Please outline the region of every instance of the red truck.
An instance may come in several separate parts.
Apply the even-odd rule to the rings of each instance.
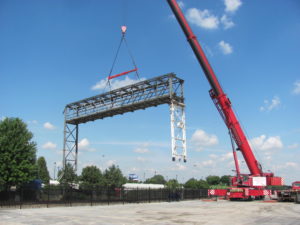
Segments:
[[[300,181],[296,181],[292,183],[292,188],[287,190],[281,190],[277,191],[277,197],[278,201],[290,201],[298,203],[300,203]]]

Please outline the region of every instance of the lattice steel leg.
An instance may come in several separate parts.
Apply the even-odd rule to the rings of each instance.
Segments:
[[[73,125],[65,123],[64,128],[64,134],[63,161],[63,167],[65,170],[66,165],[69,164],[73,167],[74,171],[78,170],[77,169],[78,146],[78,125]]]
[[[172,160],[174,161],[177,159],[181,160],[182,158],[185,163],[186,161],[186,138],[185,117],[185,113],[184,108],[185,108],[184,104],[171,102],[170,106],[171,126],[171,133],[172,153]]]

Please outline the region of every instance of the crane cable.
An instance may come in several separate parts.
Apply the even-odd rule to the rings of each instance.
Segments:
[[[134,58],[132,52],[131,52],[127,41],[125,37],[127,26],[123,25],[124,26],[121,26],[122,35],[117,50],[109,73],[107,83],[109,86],[111,91],[112,89],[110,80],[114,78],[128,74],[132,72],[135,72],[137,79],[140,80],[140,79],[137,66]],[[112,75],[113,70],[115,66],[119,53],[123,42],[124,42],[129,56],[131,59],[134,69],[127,71],[114,75]]]

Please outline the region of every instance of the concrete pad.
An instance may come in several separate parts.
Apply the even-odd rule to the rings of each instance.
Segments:
[[[116,224],[132,225],[137,224],[156,224],[160,225],[173,224],[225,225],[257,224],[262,225],[300,225],[300,204],[289,203],[253,202],[232,202],[223,200],[208,202],[197,200],[191,201],[154,203],[126,204],[115,205],[64,207],[21,209],[0,209],[0,225],[48,225],[53,224],[57,225]]]

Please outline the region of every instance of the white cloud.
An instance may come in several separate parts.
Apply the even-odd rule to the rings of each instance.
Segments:
[[[141,142],[135,141],[110,141],[108,142],[93,142],[94,144],[105,145],[114,145],[131,146],[143,146],[140,148],[147,148],[148,146],[159,147],[169,147],[169,142],[147,142],[139,141]]]
[[[146,162],[148,160],[145,158],[141,157],[137,157],[136,160],[140,162]]]
[[[296,81],[294,84],[294,88],[292,92],[294,94],[300,94],[300,81]]]
[[[262,135],[258,137],[256,137],[250,140],[250,143],[253,148],[256,149],[264,151],[274,150],[283,148],[283,144],[281,140],[280,136],[271,136],[267,138],[267,136],[266,135]]]
[[[57,145],[54,143],[49,141],[47,142],[43,145],[42,146],[43,149],[47,149],[51,150],[56,149]]]
[[[125,79],[121,80],[113,79],[110,80],[110,85],[112,90],[129,85],[145,80],[145,78],[141,78],[140,80],[134,79],[132,79],[127,76],[126,75]],[[102,90],[106,91],[110,90],[109,84],[108,83],[108,79],[106,78],[107,79],[103,79],[98,82],[93,86],[90,88],[93,90]]]
[[[38,124],[38,121],[36,120],[31,120],[33,121],[28,121],[27,124],[34,124],[34,125]]]
[[[137,148],[133,151],[136,153],[139,153],[144,154],[145,153],[149,153],[149,149],[147,148]]]
[[[208,29],[214,29],[218,28],[219,22],[219,21],[218,17],[212,14],[211,13],[210,11],[206,9],[204,10],[199,10],[195,8],[191,8],[187,10],[186,17],[189,22],[203,28]]]
[[[286,162],[285,165],[287,167],[297,168],[298,166],[298,164],[294,162]]]
[[[55,153],[59,155],[63,155],[63,151],[61,150],[56,150]]]
[[[184,165],[179,163],[177,163],[176,162],[175,167],[171,168],[172,171],[183,171],[187,169],[188,168]]]
[[[213,160],[207,160],[202,162],[201,161],[201,166],[208,167],[206,166],[211,166],[215,165],[215,161]]]
[[[205,53],[207,54],[205,55],[212,56],[210,57],[214,56],[214,54],[210,47],[206,46],[208,45],[203,45]],[[195,57],[195,55],[192,56]]]
[[[233,158],[233,155],[231,151],[226,152],[228,153],[218,154],[210,154],[209,157],[210,159],[205,160],[201,162],[195,164],[194,167],[198,167],[204,169],[215,169],[221,166],[223,167],[223,171],[225,167],[226,169],[224,170],[228,170],[231,171],[232,167],[234,167],[235,166]]]
[[[209,167],[216,166],[218,164],[222,165],[226,162],[229,161],[231,166],[232,163],[230,162],[233,162],[233,156],[232,152],[226,152],[228,153],[220,154],[210,154],[209,157],[210,159],[203,161],[198,164],[196,164],[196,166],[205,167]]]
[[[1,121],[3,121],[8,117],[3,116],[1,117]]]
[[[56,129],[55,128],[55,126],[49,122],[45,122],[47,123],[43,123],[45,124],[43,125],[45,129],[52,130]]]
[[[281,103],[280,98],[278,96],[274,96],[272,100],[271,98],[271,101],[267,100],[264,100],[264,106],[262,106],[260,107],[260,111],[271,111],[271,110],[279,108],[279,107]]]
[[[100,90],[107,89],[108,87],[108,82],[107,84],[108,80],[107,79],[103,79],[98,82],[93,86],[92,87],[91,89],[94,90]]]
[[[81,148],[85,148],[89,146],[90,144],[89,140],[87,138],[84,138],[78,143],[78,147]]]
[[[176,18],[174,14],[171,14],[167,17],[170,19],[171,19],[175,20]]]
[[[92,152],[96,151],[96,149],[90,147],[90,143],[88,139],[87,138],[83,138],[78,144],[78,146],[79,150],[83,150],[87,151]]]
[[[110,167],[113,165],[116,165],[117,161],[115,160],[108,160],[106,163],[107,166]]]
[[[294,162],[287,162],[282,165],[280,165],[276,168],[279,169],[289,169],[290,168],[295,169],[299,167],[299,164]]]
[[[214,154],[210,154],[209,157],[213,159],[215,159],[219,157],[218,155]]]
[[[183,9],[185,6],[184,2],[180,1],[178,1],[178,4],[181,9]]]
[[[233,155],[232,152],[227,152],[227,153],[219,155],[214,154],[210,154],[209,157],[215,161],[221,161],[221,162],[233,159]]]
[[[232,13],[236,11],[242,4],[241,0],[224,0],[225,7],[225,11],[227,12],[231,12]]]
[[[136,167],[133,167],[128,170],[131,171],[127,173],[130,173],[128,174],[133,173],[141,171],[141,169]]]
[[[229,153],[224,154],[219,157],[219,160],[222,161],[233,160],[233,153],[231,152],[227,152]]]
[[[218,45],[219,45],[219,47],[223,54],[228,55],[226,54],[230,54],[234,51],[233,50],[232,46],[228,43],[227,43],[222,40],[223,41],[220,41]]]
[[[218,144],[218,139],[216,135],[211,134],[207,134],[204,130],[198,129],[193,134],[191,140],[192,144],[196,146],[198,151],[200,151],[206,146],[212,146]]]
[[[223,25],[225,30],[231,28],[235,25],[233,21],[228,16],[224,14],[221,18],[221,20],[220,20]]]

